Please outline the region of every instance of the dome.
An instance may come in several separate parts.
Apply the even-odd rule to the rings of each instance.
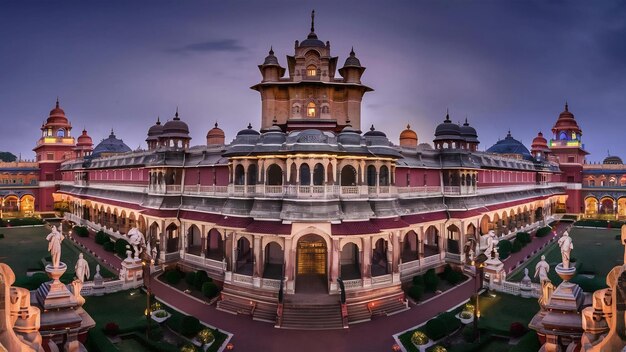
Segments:
[[[48,119],[47,117],[46,125],[51,125],[60,126],[62,125],[69,126],[69,123],[67,118],[63,109],[60,108],[60,106],[58,98],[57,99],[56,104],[54,109],[51,110]]]
[[[513,138],[509,130],[506,137],[487,149],[487,152],[497,154],[510,154],[508,155],[516,154],[528,159],[532,158],[527,148],[519,141]]]
[[[580,133],[581,131],[575,119],[573,114],[569,111],[567,102],[565,105],[565,111],[561,112],[552,130],[555,132],[562,130],[569,130],[574,131]]]
[[[307,37],[307,39],[303,40],[299,45],[299,47],[325,47],[325,44],[320,40],[318,38],[314,31],[314,21],[315,11],[312,11],[311,16],[311,30]]]
[[[548,150],[549,150],[547,141],[545,137],[544,138],[542,132],[539,132],[537,136],[533,139],[531,146],[531,150],[543,151]]]
[[[447,112],[444,122],[440,124],[436,127],[435,134],[435,141],[442,140],[458,140],[462,139],[460,135],[461,135],[460,126],[452,122],[449,117],[449,115]]]
[[[374,125],[372,124],[369,131],[364,134],[365,137],[386,137],[386,135],[384,132],[375,130]]]
[[[477,138],[477,133],[475,129],[476,128],[471,127],[466,119],[464,124],[460,127],[460,135],[466,142],[475,143],[479,143],[478,139]]]
[[[189,130],[188,125],[184,122],[180,120],[179,115],[177,109],[174,119],[166,122],[163,126],[163,130],[162,137],[189,137]]]
[[[420,143],[417,147],[418,149],[423,150],[433,150],[433,147],[428,143]]]
[[[278,125],[274,124],[264,132],[261,136],[261,144],[270,144],[279,145],[283,144],[286,140],[286,135]]]
[[[237,136],[250,135],[260,135],[260,133],[252,128],[251,124],[249,123],[248,127],[246,129],[240,130],[237,134]]]
[[[158,136],[160,136],[163,132],[163,127],[160,122],[160,118],[157,118],[157,123],[156,121],[155,125],[151,126],[148,131],[148,136],[147,140],[156,140]]]
[[[296,138],[295,143],[328,143],[328,136],[325,135],[323,131],[315,129],[305,129],[296,134]]]
[[[619,165],[623,164],[622,160],[620,157],[616,156],[612,156],[608,155],[603,161],[603,164],[615,164]]]
[[[79,146],[92,146],[93,144],[92,138],[88,135],[86,130],[84,129],[83,128],[82,134],[77,138],[77,142],[76,145]]]
[[[352,49],[349,56],[346,60],[344,64],[344,67],[350,66],[357,67],[362,67],[360,61],[355,55],[353,48]]]
[[[214,138],[218,137],[221,138],[225,138],[225,134],[223,130],[222,129],[218,127],[218,123],[216,122],[213,128],[209,130],[206,136],[207,140],[209,138]]]
[[[411,129],[409,124],[407,124],[407,126],[405,130],[401,132],[399,140],[400,140],[400,146],[404,147],[415,148],[417,147],[418,141],[417,133]]]
[[[273,48],[270,48],[269,54],[265,59],[263,65],[279,65],[278,60],[276,56],[274,56],[274,53]]]
[[[108,138],[101,141],[94,149],[92,153],[92,157],[98,157],[103,154],[124,153],[132,151],[121,139],[117,139],[112,129],[111,133]]]

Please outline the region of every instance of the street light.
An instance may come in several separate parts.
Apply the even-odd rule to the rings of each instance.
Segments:
[[[487,258],[487,256],[483,253],[478,256],[474,262],[475,270],[475,293],[474,316],[473,326],[474,330],[474,336],[480,343],[480,334],[478,326],[478,322],[480,317],[479,302],[479,293],[483,286],[483,273],[484,263]]]
[[[151,318],[151,293],[149,284],[150,278],[150,268],[153,263],[153,261],[150,255],[147,251],[145,245],[142,245],[141,250],[141,258],[142,266],[143,280],[144,286],[146,290],[146,311],[145,311],[147,322],[146,334],[146,338],[149,339],[150,334]]]

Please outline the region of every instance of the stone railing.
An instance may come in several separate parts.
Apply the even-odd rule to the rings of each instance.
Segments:
[[[504,281],[499,283],[494,281],[484,283],[491,289],[496,291],[518,296],[539,298],[542,294],[542,290],[540,284],[534,283],[530,283],[530,285],[525,285],[520,282],[516,282]]]
[[[361,279],[353,279],[351,280],[344,280],[344,286],[346,290],[354,290],[362,288],[363,284],[363,280]]]
[[[439,254],[421,259],[403,263],[399,264],[399,269],[401,278],[410,277],[418,273],[437,266],[443,263]]]
[[[225,270],[225,266],[224,262],[203,257],[187,253],[182,254],[182,260],[191,263],[207,268],[211,269],[220,273],[223,273]]]
[[[374,276],[372,278],[372,285],[377,285],[388,284],[392,282],[392,274],[384,274],[386,275]]]
[[[252,276],[245,275],[233,273],[232,278],[233,276],[233,282],[241,284],[249,285],[253,285],[253,280]]]
[[[280,289],[281,281],[281,280],[265,278],[261,278],[261,287],[265,289],[278,290]]]

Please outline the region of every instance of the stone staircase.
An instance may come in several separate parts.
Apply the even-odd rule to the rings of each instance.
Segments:
[[[390,316],[410,309],[402,291],[390,291],[388,292],[383,292],[382,294],[368,295],[352,298],[347,301],[348,317],[348,323],[352,324],[369,321],[376,316]]]
[[[276,297],[258,295],[253,292],[242,292],[225,285],[222,294],[222,299],[217,302],[217,309],[229,313],[237,315],[244,315],[251,316],[253,320],[263,321],[275,324],[276,322],[277,308],[278,306]]]
[[[290,329],[315,330],[343,329],[343,322],[341,312],[341,306],[338,300],[336,303],[316,304],[301,304],[285,303],[283,311],[282,324],[279,328]]]

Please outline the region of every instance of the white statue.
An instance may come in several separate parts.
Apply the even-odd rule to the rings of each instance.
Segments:
[[[54,268],[58,268],[60,264],[61,252],[61,242],[63,241],[64,237],[60,231],[53,225],[51,233],[47,235],[46,240],[49,240],[48,251],[50,252],[52,260],[52,265]],[[59,226],[60,230],[62,231],[62,225]]]
[[[550,268],[549,264],[545,261],[545,255],[542,255],[540,261],[536,264],[534,277],[535,277],[539,276],[539,280],[543,285],[543,282],[547,280],[549,281],[548,277],[548,273],[550,269]]]
[[[622,245],[625,245],[626,247],[626,224],[621,226],[621,237]],[[624,255],[624,264],[626,264],[626,248],[625,246]]]
[[[75,274],[78,280],[82,282],[84,282],[88,280],[90,276],[90,270],[88,264],[88,262],[84,259],[83,254],[84,253],[80,253],[77,262],[75,266]]]
[[[484,253],[490,260],[492,257],[492,253],[496,244],[497,244],[497,239],[495,234],[493,230],[490,230],[487,235],[487,246]]]
[[[142,248],[145,246],[145,239],[142,233],[136,228],[132,228],[128,233],[129,240],[129,244],[133,246],[134,252],[134,259],[138,259]]]
[[[562,265],[564,269],[569,269],[570,261],[570,253],[573,248],[572,240],[567,231],[566,230],[558,241],[558,245],[560,246],[562,257]]]

